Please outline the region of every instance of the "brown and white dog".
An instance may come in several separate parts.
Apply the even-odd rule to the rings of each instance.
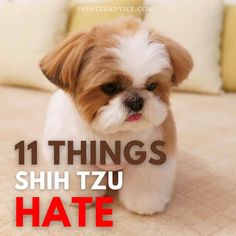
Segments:
[[[45,141],[50,140],[104,140],[113,145],[115,140],[120,140],[124,145],[131,140],[140,140],[147,145],[156,140],[163,140],[167,143],[163,149],[168,158],[164,164],[155,166],[147,162],[137,166],[127,164],[123,161],[122,166],[124,173],[123,187],[119,192],[119,197],[121,201],[128,210],[142,214],[150,214],[163,211],[166,204],[170,199],[175,177],[175,168],[176,162],[174,157],[176,148],[176,132],[174,122],[170,108],[169,99],[171,88],[177,85],[187,77],[192,68],[193,63],[190,55],[184,48],[174,41],[150,29],[138,19],[131,17],[126,17],[104,25],[95,27],[89,31],[81,32],[69,37],[43,59],[40,65],[43,72],[48,79],[60,88],[53,96],[49,105],[44,137]],[[105,191],[95,191],[87,190],[83,195],[103,195]],[[84,167],[76,166],[76,169],[96,170],[100,168],[92,165]],[[78,196],[80,190],[75,188],[69,192]],[[45,155],[49,156],[47,147],[44,148]],[[151,151],[147,148],[147,153]]]

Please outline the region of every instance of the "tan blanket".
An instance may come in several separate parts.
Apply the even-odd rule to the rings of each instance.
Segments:
[[[184,235],[188,236],[203,235],[231,236],[236,235],[236,94],[227,94],[219,96],[213,96],[189,94],[172,94],[172,104],[177,124],[179,149],[177,178],[172,201],[168,206],[165,213],[152,216],[140,216],[129,212],[122,207],[116,199],[113,210],[114,228],[94,228],[94,208],[89,208],[87,219],[89,227],[83,228],[74,227],[64,228],[59,224],[55,224],[45,229],[33,229],[30,225],[30,218],[26,220],[27,226],[22,229],[15,228],[15,195],[23,196],[30,201],[30,196],[42,195],[45,200],[52,196],[42,192],[18,192],[14,190],[16,171],[23,168],[17,165],[17,154],[14,149],[14,145],[21,140],[31,141],[39,139],[42,134],[46,108],[50,94],[31,90],[4,87],[0,87],[0,219],[0,236],[41,236],[45,235],[56,236],[72,235],[91,236],[99,235],[128,236]],[[77,208],[67,207],[68,213],[75,225],[77,220]],[[46,213],[43,204],[42,215]]]

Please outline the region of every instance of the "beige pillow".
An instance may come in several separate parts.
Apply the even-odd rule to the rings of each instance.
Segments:
[[[236,91],[236,5],[229,5],[225,8],[225,12],[224,27],[222,41],[222,56],[221,60],[222,64],[222,72],[224,87],[225,90],[230,91]]]
[[[96,25],[104,23],[115,19],[121,16],[133,15],[137,17],[142,18],[144,13],[143,8],[142,9],[144,0],[88,0],[72,0],[71,3],[71,11],[69,25],[69,32],[77,32],[81,30],[87,29]]]
[[[157,4],[153,8],[153,10],[147,13],[145,21],[152,27],[158,31],[174,39],[180,43],[189,51],[193,58],[194,64],[194,68],[188,79],[183,82],[178,89],[197,92],[216,93],[221,91],[222,82],[220,74],[220,67],[219,63],[220,59],[220,39],[222,27],[223,9],[223,4],[221,0],[199,0],[191,1],[187,0],[169,1],[163,1],[157,0]]]
[[[18,85],[49,90],[56,88],[52,84],[48,82],[41,72],[38,65],[41,58],[63,38],[66,29],[66,25],[68,8],[68,0],[36,0],[26,1],[28,0],[18,1],[14,0],[11,2],[2,2],[0,5],[0,62],[0,84]]]

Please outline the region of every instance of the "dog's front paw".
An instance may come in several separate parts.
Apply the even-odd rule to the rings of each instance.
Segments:
[[[146,192],[133,191],[129,189],[123,189],[122,191],[121,189],[119,196],[120,200],[126,208],[130,211],[140,214],[144,214],[151,215],[149,214],[159,213],[164,211],[166,205],[170,199],[170,196],[166,196],[162,194],[158,194],[157,192],[151,193]]]

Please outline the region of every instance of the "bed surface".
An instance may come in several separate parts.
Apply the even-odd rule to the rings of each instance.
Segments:
[[[0,87],[0,104],[1,108],[0,117],[0,179],[1,183],[0,196],[0,235],[7,236],[41,236],[45,235],[56,236],[69,235],[92,236],[99,235],[125,236],[184,235],[189,236],[202,235],[231,236],[236,235],[236,94],[227,94],[214,96],[179,93],[174,93],[171,99],[178,132],[178,142],[179,150],[177,159],[178,165],[175,189],[172,200],[164,213],[146,217],[131,213],[124,209],[116,199],[113,209],[114,228],[110,229],[94,227],[94,208],[89,208],[87,219],[89,227],[83,228],[73,227],[64,229],[59,223],[44,229],[33,229],[29,225],[21,229],[15,229],[15,208],[14,201],[16,195],[22,195],[27,199],[38,194],[30,191],[16,193],[14,189],[16,172],[22,168],[17,166],[17,154],[14,149],[14,145],[21,140],[32,141],[41,138],[46,109],[50,94],[33,90],[5,87]],[[67,212],[76,223],[77,208],[67,207]],[[44,195],[46,200],[51,195],[46,193],[39,193]]]

